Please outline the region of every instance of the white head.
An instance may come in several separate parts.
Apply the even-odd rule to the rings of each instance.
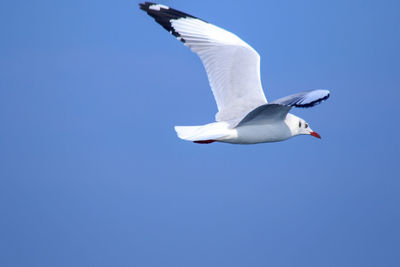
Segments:
[[[315,132],[310,128],[308,123],[304,120],[290,113],[288,113],[286,118],[285,121],[291,131],[293,136],[300,135],[311,135],[317,138],[321,138],[321,136],[316,132]]]

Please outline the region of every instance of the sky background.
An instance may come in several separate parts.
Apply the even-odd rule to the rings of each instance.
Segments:
[[[400,96],[400,3],[396,1],[341,0],[335,1],[227,1],[166,1],[162,3],[204,19],[235,33],[257,50],[261,56],[261,74],[265,95],[271,100],[304,90],[324,88],[331,90],[331,99],[311,109],[292,109],[293,113],[308,121],[312,129],[321,134],[322,141],[305,135],[283,142],[257,145],[195,144],[177,139],[173,125],[197,125],[212,122],[217,109],[202,65],[198,57],[171,36],[138,7],[139,2],[130,0],[106,1],[99,0],[31,1],[14,0],[0,2],[0,266],[342,266],[400,266],[400,201],[398,100]]]

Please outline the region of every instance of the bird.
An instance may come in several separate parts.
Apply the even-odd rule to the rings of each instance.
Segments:
[[[330,95],[329,90],[321,89],[304,91],[268,102],[262,88],[260,76],[260,56],[253,48],[236,35],[230,32],[199,18],[164,5],[150,2],[139,3],[140,9],[144,11],[178,40],[188,47],[199,56],[205,68],[208,78],[218,109],[214,122],[208,124],[196,126],[175,126],[175,130],[179,138],[199,144],[207,144],[218,142],[236,144],[253,144],[283,141],[295,136],[308,135],[321,139],[320,135],[311,129],[308,123],[303,119],[289,112],[293,107],[302,108],[312,107],[328,99]]]

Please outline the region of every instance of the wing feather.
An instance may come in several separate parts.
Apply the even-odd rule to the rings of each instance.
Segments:
[[[220,121],[240,120],[253,109],[259,106],[267,103],[262,87],[260,77],[260,58],[257,52],[250,46],[234,34],[186,13],[161,5],[147,2],[139,6],[144,10],[173,35],[187,46],[200,57],[206,70],[209,82],[218,107],[218,112],[215,120]]]
[[[278,121],[283,121],[286,117],[291,108],[290,106],[277,104],[265,104],[258,107],[253,110],[249,113],[240,121],[236,127],[247,125],[273,124]]]
[[[284,97],[279,99],[272,102],[273,103],[291,106],[305,108],[314,106],[328,99],[331,93],[327,90],[317,89],[319,90],[311,90],[302,92]]]

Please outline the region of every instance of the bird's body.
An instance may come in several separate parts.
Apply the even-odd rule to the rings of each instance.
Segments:
[[[283,141],[289,139],[294,134],[290,128],[289,118],[295,115],[289,114],[287,115],[287,119],[278,121],[272,124],[264,124],[250,125],[240,126],[235,128],[237,137],[229,140],[230,143],[245,144],[250,144],[270,142],[274,142]]]
[[[304,134],[311,135],[320,138],[318,134],[310,129],[306,121],[288,112],[293,107],[311,107],[329,98],[329,90],[310,90],[285,97],[268,103],[261,86],[260,71],[260,57],[254,49],[234,34],[207,22],[190,15],[163,5],[147,2],[139,5],[141,9],[145,11],[157,21],[163,27],[197,54],[201,59],[205,67],[208,77],[218,108],[216,116],[216,122],[199,126],[176,126],[175,130],[180,138],[186,140],[204,144],[215,142],[222,142],[238,144],[250,144],[282,141],[294,136]]]
[[[285,120],[280,120],[273,123],[267,123],[253,124],[234,127],[228,122],[216,122],[200,126],[176,126],[175,128],[180,138],[182,139],[199,143],[211,143],[211,141],[215,141],[236,144],[251,144],[283,141],[297,134],[296,127],[291,126],[301,119],[292,114],[288,113]]]

